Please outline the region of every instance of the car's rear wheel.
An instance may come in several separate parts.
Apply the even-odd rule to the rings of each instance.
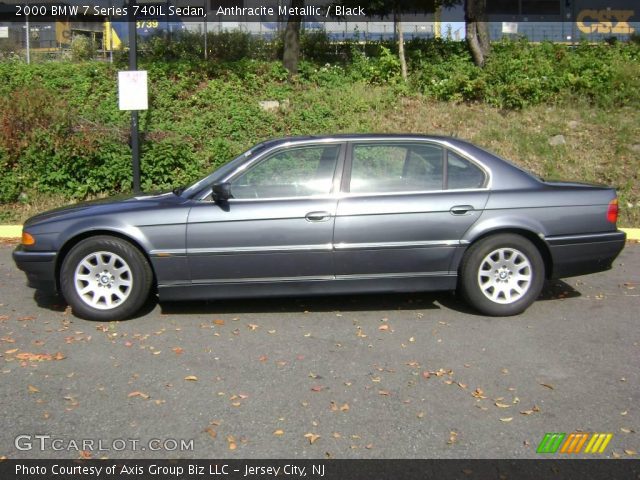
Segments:
[[[460,268],[461,277],[459,287],[466,301],[482,313],[493,316],[507,316],[519,314],[531,305],[539,295],[544,283],[545,271],[544,262],[538,248],[527,239],[519,235],[511,234],[498,234],[483,239],[472,245],[466,253]]]
[[[63,295],[77,316],[92,320],[109,321],[124,319],[136,313],[148,298],[152,282],[152,271],[144,255],[134,246],[121,238],[106,236],[96,236],[83,240],[73,247],[64,260],[60,272],[60,284]]]

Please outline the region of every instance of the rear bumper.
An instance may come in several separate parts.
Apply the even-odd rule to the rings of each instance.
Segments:
[[[43,252],[27,251],[20,245],[13,251],[13,258],[18,268],[26,273],[28,284],[30,287],[42,290],[56,291],[55,268],[56,252]]]
[[[620,253],[624,247],[627,235],[621,231],[583,235],[558,236],[546,238],[551,254],[553,266],[551,278],[562,278],[600,272],[610,269],[614,260]]]

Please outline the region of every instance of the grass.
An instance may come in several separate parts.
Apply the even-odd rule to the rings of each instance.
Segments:
[[[253,135],[274,136],[352,132],[383,132],[426,133],[450,135],[469,140],[512,161],[545,178],[609,184],[617,188],[620,198],[621,214],[620,225],[627,227],[640,227],[640,153],[634,145],[640,144],[640,111],[626,107],[610,110],[577,101],[555,106],[536,106],[517,111],[506,111],[481,104],[460,104],[432,101],[418,95],[397,96],[391,87],[377,87],[357,83],[347,86],[327,86],[317,89],[299,88],[290,93],[291,105],[287,110],[260,116]],[[0,223],[19,223],[35,213],[70,203],[64,196],[27,191],[24,199],[16,203],[0,205]],[[567,144],[553,147],[547,142],[554,135],[564,135]],[[234,151],[249,147],[241,140],[233,144]],[[241,101],[253,102],[253,98]]]

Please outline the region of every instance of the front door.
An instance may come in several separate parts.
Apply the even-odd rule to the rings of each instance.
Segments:
[[[236,173],[230,180],[232,198],[225,202],[203,201],[193,207],[189,216],[187,231],[187,252],[193,284],[228,282],[285,281],[308,279],[329,279],[333,277],[332,240],[337,201],[333,191],[343,144],[323,144],[284,147],[259,158],[247,168]]]
[[[339,278],[383,278],[388,276],[450,275],[449,268],[452,257],[464,233],[479,217],[488,199],[486,187],[487,175],[479,166],[438,144],[425,142],[366,142],[351,144],[346,169],[350,171],[350,178],[345,180],[343,187],[345,191],[338,204],[334,238],[336,273]]]

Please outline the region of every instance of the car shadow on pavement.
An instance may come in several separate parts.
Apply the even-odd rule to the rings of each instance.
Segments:
[[[304,297],[288,297],[220,300],[213,301],[161,302],[162,314],[207,314],[262,313],[324,312],[377,311],[410,311],[436,309],[442,308],[434,302],[440,298],[434,295],[422,293],[389,293],[391,294],[361,295],[339,295]]]
[[[582,294],[569,284],[562,280],[548,280],[545,284],[541,293],[537,300],[538,301],[543,301],[563,299],[580,297]]]
[[[159,306],[163,314],[176,314],[180,315],[199,314],[269,313],[281,312],[285,313],[300,312],[400,311],[438,310],[443,307],[461,313],[474,316],[484,316],[465,303],[453,290],[449,292],[429,292],[347,295],[339,295],[304,297],[291,297],[239,299],[208,301],[163,302]],[[580,297],[581,293],[562,280],[547,281],[537,301],[555,300]],[[39,307],[58,312],[64,312],[68,305],[61,295],[36,290],[34,298]],[[158,298],[152,295],[132,319],[144,316],[153,311],[158,305]]]

